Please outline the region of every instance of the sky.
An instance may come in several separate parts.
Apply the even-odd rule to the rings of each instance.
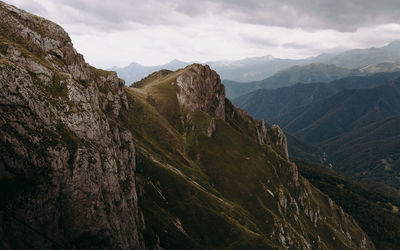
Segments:
[[[57,23],[63,27],[69,34],[77,51],[83,54],[87,62],[97,67],[106,69],[115,66],[122,67],[134,62],[144,65],[160,65],[175,59],[188,62],[193,61],[203,62],[219,60],[232,60],[269,55],[279,58],[302,58],[323,53],[332,53],[354,48],[380,47],[394,40],[400,40],[400,1],[396,0],[218,0],[117,0],[110,1],[100,0],[4,0],[8,3]]]

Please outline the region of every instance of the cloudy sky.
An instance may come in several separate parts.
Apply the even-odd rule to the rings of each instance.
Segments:
[[[154,65],[163,64],[174,59],[185,61],[200,61],[240,59],[247,57],[270,55],[281,58],[301,58],[327,52],[335,52],[353,48],[364,48],[374,46],[382,46],[394,40],[400,40],[400,0],[394,0],[211,0],[115,0],[111,1],[97,0],[4,0],[8,3],[56,22],[65,28],[72,38],[75,48],[84,55],[86,60],[91,64],[98,67],[107,68],[115,65],[124,66],[132,62],[137,62],[144,65]]]

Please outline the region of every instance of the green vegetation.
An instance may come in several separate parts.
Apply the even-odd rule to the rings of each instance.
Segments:
[[[234,104],[244,109],[257,119],[263,119],[270,123],[278,123],[283,126],[292,121],[295,116],[299,114],[303,107],[331,97],[346,89],[362,89],[375,87],[390,83],[394,80],[400,77],[400,72],[392,72],[390,73],[381,73],[365,76],[356,76],[348,77],[333,81],[329,83],[320,83],[298,84],[289,87],[285,87],[273,90],[269,89],[263,89],[238,97],[233,100]]]
[[[278,154],[270,146],[257,144],[252,136],[255,132],[246,119],[237,116],[226,122],[199,111],[192,112],[179,105],[177,99],[176,77],[185,70],[175,72],[164,71],[153,74],[139,82],[134,87],[126,88],[129,106],[129,111],[122,114],[123,118],[122,125],[130,130],[136,144],[137,182],[139,197],[139,206],[146,219],[146,229],[143,233],[147,245],[154,246],[159,241],[162,247],[168,249],[197,249],[201,248],[218,249],[276,249],[280,243],[270,235],[277,232],[276,223],[283,223],[276,188],[280,187],[282,194],[300,195],[300,190],[312,190],[312,199],[307,205],[309,209],[320,209],[321,213],[327,214],[330,209],[327,197],[317,191],[301,178],[297,186],[287,183],[293,183],[294,166]],[[331,217],[317,228],[303,215],[295,220],[292,215],[285,218],[289,230],[299,240],[303,237],[315,237],[314,230],[330,245],[339,248],[343,248],[346,240],[337,234],[336,241],[332,241],[333,231],[337,222]],[[211,119],[215,119],[216,129],[211,137],[207,136],[207,130],[210,125]],[[293,207],[288,209],[287,214],[296,213]],[[348,231],[358,230],[353,226],[346,226]],[[311,234],[306,236],[300,233],[303,229]],[[227,100],[228,109],[233,108]]]
[[[304,161],[298,160],[296,162],[302,175],[323,192],[327,194],[339,205],[343,208],[345,212],[353,216],[359,224],[372,240],[378,249],[396,249],[400,244],[400,218],[398,210],[400,203],[400,198],[395,196],[389,196],[390,193],[375,188],[371,189],[368,185],[361,184],[350,179],[339,175],[328,168],[324,166]]]
[[[335,170],[341,173],[359,180],[381,182],[388,184],[396,188],[400,189],[400,159],[400,145],[398,140],[400,123],[400,107],[399,82],[400,72],[374,74],[366,77],[350,77],[334,81],[328,84],[317,83],[309,84],[299,84],[291,87],[274,90],[263,90],[235,99],[235,103],[244,108],[252,115],[280,125],[287,132],[295,137],[288,136],[289,152],[292,157],[320,162],[323,151],[327,153],[326,163],[332,163]]]
[[[260,232],[255,223],[252,215],[239,205],[225,200],[212,179],[205,173],[203,165],[197,162],[196,155],[203,152],[198,148],[203,142],[210,119],[207,114],[200,112],[190,113],[190,119],[177,127],[170,123],[171,115],[148,102],[147,94],[138,89],[127,88],[130,113],[125,115],[127,119],[125,124],[131,131],[138,145],[137,150],[137,174],[140,181],[137,185],[142,185],[146,194],[139,197],[139,206],[143,209],[148,229],[144,234],[146,240],[150,245],[155,243],[155,234],[162,238],[162,246],[168,249],[187,249],[200,248],[204,246],[212,246],[212,248],[240,248],[244,246],[250,246],[254,249],[261,249],[269,246],[273,249],[275,245]],[[176,99],[174,87],[165,82],[161,82],[159,86],[154,86],[148,91],[156,97],[158,101],[176,108],[172,98]],[[180,131],[184,128],[189,129],[184,137]],[[256,145],[248,138],[244,137],[248,144]],[[193,125],[193,131],[189,125],[189,122]],[[157,156],[156,161],[150,159]],[[182,229],[178,226],[181,222]]]

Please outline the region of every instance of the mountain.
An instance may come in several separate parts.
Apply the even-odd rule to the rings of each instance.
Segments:
[[[277,118],[292,110],[312,103],[313,102],[327,98],[345,89],[358,89],[375,87],[389,83],[400,77],[400,72],[394,72],[390,73],[379,73],[366,76],[353,76],[340,79],[327,83],[322,83],[296,84],[292,86],[271,90],[261,89],[233,99],[233,103],[237,106],[246,110],[253,116],[259,119],[263,119],[269,122],[274,123],[278,122]]]
[[[355,89],[345,90],[325,99],[317,101],[305,106],[294,109],[276,119],[277,123],[291,133],[306,141],[319,144],[354,130],[358,131],[363,127],[369,125],[374,122],[382,120],[395,115],[400,114],[400,80],[394,81],[394,83],[366,89]]]
[[[308,60],[297,60],[287,59],[273,58],[270,56],[264,56],[266,57],[256,58],[258,57],[234,61],[228,64],[218,61],[210,62],[206,62],[220,74],[222,79],[227,80],[239,82],[248,82],[261,80],[266,78],[282,70],[295,65],[300,64],[306,64]]]
[[[267,129],[262,121],[255,120],[242,110],[235,108],[225,96],[224,88],[217,73],[206,66],[195,64],[174,72],[166,70],[158,71],[129,87],[114,73],[93,68],[76,52],[66,32],[56,24],[0,2],[0,73],[0,187],[0,248],[5,249],[48,249],[57,248],[80,249],[278,249],[282,248],[361,249],[375,249],[374,245],[352,217],[347,214],[329,198],[298,174],[296,165],[288,159],[286,139],[278,125]]]
[[[331,152],[329,156],[330,161],[334,164],[335,170],[349,176],[353,176],[359,180],[385,183],[400,190],[400,139],[400,135],[399,131],[400,123],[400,115],[395,115],[372,123],[359,129],[359,130],[344,134],[340,138],[336,138],[324,143],[324,150]]]
[[[396,63],[400,62],[400,41],[393,41],[387,45],[379,48],[356,49],[350,50],[334,55],[330,55],[318,56],[312,60],[316,62],[327,64],[333,64],[339,67],[342,67],[350,69],[359,69],[365,67],[369,65],[389,62],[392,63]]]
[[[360,69],[349,69],[338,67],[332,64],[328,65],[324,64],[311,64],[303,66],[294,66],[279,72],[270,77],[260,81],[243,83],[227,80],[223,81],[227,88],[227,93],[228,97],[233,99],[238,97],[260,89],[276,89],[291,86],[300,83],[304,83],[329,82],[343,78],[353,76],[368,76],[379,73],[394,72],[400,72],[400,63],[387,63],[382,63],[369,65]]]
[[[294,66],[279,72],[270,77],[260,81],[246,83],[242,83],[230,81],[223,81],[227,88],[227,93],[228,97],[233,98],[249,93],[258,89],[275,89],[290,86],[299,83],[324,82],[329,82],[333,80],[343,78],[355,73],[356,71],[338,67],[334,65],[316,64],[311,64],[304,66]]]
[[[290,135],[288,148],[291,154],[298,158],[333,164],[333,169],[341,173],[359,180],[381,182],[400,189],[399,149],[399,127],[398,118],[400,110],[399,87],[400,72],[392,73],[380,73],[368,76],[353,76],[326,83],[297,84],[293,86],[272,90],[259,90],[232,100],[234,104],[246,110],[256,118],[281,125]],[[323,151],[327,153],[326,160],[321,159]],[[311,145],[304,144],[303,140]]]
[[[133,107],[137,107],[136,116],[130,116],[137,122],[132,122],[132,133],[135,138],[138,133],[142,139],[137,146],[138,150],[157,157],[157,161],[146,161],[144,165],[138,165],[139,179],[147,180],[149,192],[155,189],[151,183],[157,183],[161,194],[169,201],[166,205],[164,199],[143,198],[144,218],[157,218],[151,230],[171,243],[174,248],[182,248],[182,240],[174,241],[174,236],[163,232],[163,228],[168,228],[168,217],[159,217],[164,215],[180,218],[183,228],[194,240],[197,233],[188,225],[204,228],[210,233],[202,232],[202,240],[195,243],[188,241],[185,245],[198,244],[203,247],[206,239],[207,244],[229,245],[233,247],[241,248],[245,246],[264,249],[278,245],[302,245],[303,233],[297,232],[309,227],[306,222],[305,227],[295,223],[304,216],[296,212],[296,206],[277,207],[273,199],[279,196],[279,185],[285,189],[292,184],[295,191],[283,190],[284,196],[303,191],[303,184],[297,185],[296,169],[286,160],[287,150],[283,132],[276,126],[266,129],[262,122],[254,120],[244,112],[236,108],[225,98],[224,89],[216,73],[208,67],[196,64],[175,72],[165,71],[156,72],[143,80],[134,84],[128,91],[128,99]],[[266,222],[278,221],[288,234],[285,238],[290,237],[293,243],[273,238],[264,238],[272,224]],[[196,182],[186,184],[182,187],[176,186],[177,177],[169,178],[162,165],[163,160],[167,162],[169,170],[172,166],[187,178]],[[199,195],[194,189],[200,184],[209,197],[194,199],[193,194]],[[296,203],[296,196],[286,200]],[[204,216],[194,216],[193,209]],[[277,164],[285,164],[285,168],[276,168]],[[277,229],[272,228],[271,235],[276,235]],[[214,202],[221,203],[219,208],[215,208]],[[237,222],[246,227],[244,232],[242,226],[237,227]],[[279,219],[282,211],[286,219]],[[226,219],[235,223],[225,224]],[[229,233],[222,228],[230,228]],[[213,230],[209,232],[211,222]],[[188,208],[188,204],[195,207]],[[303,206],[298,204],[299,210]],[[300,182],[305,180],[299,177]]]
[[[292,85],[295,83],[327,82],[345,77],[351,74],[353,72],[348,69],[338,67],[334,65],[317,64],[313,64],[308,65],[304,66],[294,66],[288,69],[281,71],[278,73],[265,80],[258,82],[260,88],[267,89],[275,89]]]
[[[232,84],[232,88],[240,88],[240,83],[247,83],[257,81],[261,81],[281,71],[297,65],[297,68],[290,69],[293,71],[291,76],[276,76],[279,84],[267,81],[265,88],[275,88],[289,85],[301,82],[312,82],[321,81],[325,82],[344,77],[346,70],[358,69],[381,63],[400,63],[400,41],[395,41],[380,48],[374,48],[350,50],[335,54],[322,54],[318,56],[301,59],[287,59],[275,58],[271,56],[253,57],[240,60],[222,61],[208,61],[206,63],[216,70],[227,85],[228,97],[232,98],[252,91],[244,92],[230,89]],[[109,69],[115,71],[129,84],[145,77],[152,72],[163,69],[174,70],[188,65],[191,63],[175,60],[167,64],[156,66],[144,66],[134,63],[122,68],[116,67]],[[387,72],[387,65],[382,67],[382,65],[375,68],[381,72]],[[303,74],[301,66],[308,65]],[[285,82],[285,77],[291,82]],[[258,87],[250,89],[253,90],[258,89]],[[367,73],[377,73],[368,71]]]
[[[344,90],[330,97],[290,111],[283,115],[276,118],[276,122],[289,132],[301,139],[318,146],[328,153],[329,161],[333,163],[333,168],[339,172],[360,180],[368,180],[382,182],[400,189],[400,170],[399,158],[400,154],[399,135],[400,95],[400,79],[395,82],[373,88],[363,89]]]

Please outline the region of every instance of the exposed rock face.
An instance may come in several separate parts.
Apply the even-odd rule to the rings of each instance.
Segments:
[[[274,145],[273,145],[277,150],[280,153],[288,160],[289,160],[289,155],[288,151],[287,140],[285,135],[281,128],[277,125],[272,125],[269,131],[268,132]]]
[[[211,137],[214,132],[215,132],[216,128],[216,123],[214,118],[212,118],[210,122],[210,124],[207,130],[207,136],[210,137]]]
[[[3,195],[0,211],[0,248],[6,249],[10,248],[23,249],[32,247],[42,249],[61,247],[72,248],[100,247],[105,248],[145,248],[140,243],[138,232],[139,225],[135,184],[135,150],[131,134],[116,122],[128,108],[123,82],[114,73],[98,71],[86,64],[82,56],[74,50],[70,39],[64,30],[53,23],[0,2],[0,124],[0,181]]]
[[[177,84],[180,88],[180,91],[177,95],[178,100],[180,105],[184,105],[192,110],[199,110],[210,114],[225,121],[225,89],[221,82],[218,74],[214,71],[210,69],[208,65],[204,66],[199,64],[195,64],[190,66],[189,70],[187,70],[176,79]]]
[[[227,99],[225,101],[226,105],[225,106],[226,119],[229,124],[235,128],[241,130],[246,133],[258,143],[261,145],[269,144],[270,140],[263,120],[257,120],[252,117],[244,110],[234,107],[232,103]]]

